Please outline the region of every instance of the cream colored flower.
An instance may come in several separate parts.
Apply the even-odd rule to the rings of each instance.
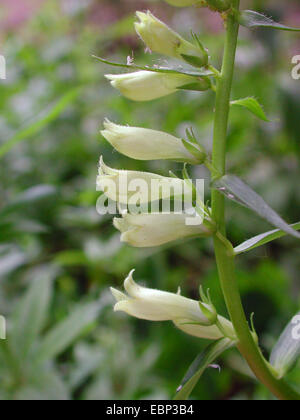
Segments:
[[[192,192],[183,179],[161,176],[157,174],[137,171],[119,170],[111,168],[104,164],[102,157],[100,159],[99,174],[97,178],[97,191],[103,191],[108,198],[122,204],[129,204],[134,205],[139,203],[142,204],[159,200],[166,200],[172,197],[180,199],[184,196],[186,200],[192,200]]]
[[[224,333],[222,333],[216,325],[209,326],[207,327],[198,325],[194,323],[191,323],[189,319],[182,319],[173,321],[176,327],[187,334],[191,335],[196,337],[209,339],[213,340],[217,340],[224,337]],[[222,327],[222,331],[225,332],[227,337],[235,338],[235,334],[233,326],[231,322],[221,316],[218,316],[218,320]]]
[[[147,13],[139,12],[136,13],[140,21],[139,23],[135,23],[135,27],[136,31],[146,45],[151,51],[155,52],[179,59],[183,59],[191,64],[201,67],[208,65],[208,55],[205,49],[201,45],[196,46],[184,39],[165,24],[154,16],[149,10]]]
[[[205,158],[205,153],[199,151],[199,157],[197,158],[185,148],[182,140],[167,133],[150,129],[117,125],[106,119],[104,123],[104,130],[100,132],[106,140],[119,152],[131,158],[141,160],[150,160],[163,159],[196,164],[201,161],[201,154],[203,159]]]
[[[222,338],[224,336],[217,326],[209,324],[211,323],[202,312],[200,308],[199,302],[184,297],[179,294],[175,294],[153,289],[142,287],[135,283],[132,276],[134,269],[126,279],[124,283],[126,294],[112,288],[111,290],[117,302],[114,308],[115,311],[123,311],[132,316],[141,319],[152,321],[173,321],[177,327],[187,333],[197,337],[215,340]],[[231,323],[222,317],[218,317],[218,321],[230,336],[234,336],[234,332]],[[209,310],[212,310],[208,304],[202,304]]]
[[[123,214],[123,218],[114,218],[114,225],[121,233],[121,241],[129,244],[135,247],[154,247],[180,239],[186,238],[211,236],[214,233],[210,223],[206,219],[199,218],[199,224],[191,225],[187,225],[187,214],[150,214]]]
[[[207,90],[211,88],[211,83],[209,78],[205,77],[196,77],[183,74],[166,73],[149,71],[136,71],[138,72],[115,75],[106,75],[106,78],[111,81],[111,85],[122,93],[126,97],[135,101],[148,101],[166,96],[175,92],[180,88],[190,85],[195,86],[193,90]]]

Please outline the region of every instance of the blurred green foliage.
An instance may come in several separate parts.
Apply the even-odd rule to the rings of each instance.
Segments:
[[[182,166],[166,162],[135,162],[113,151],[98,134],[103,118],[107,117],[116,122],[158,129],[182,136],[187,127],[192,126],[203,144],[211,148],[214,94],[183,93],[148,103],[133,103],[121,97],[104,79],[104,73],[115,71],[91,58],[92,54],[125,61],[132,51],[137,62],[152,62],[156,57],[145,54],[132,29],[133,10],[149,8],[188,36],[191,27],[198,32],[217,66],[220,62],[223,40],[220,23],[214,15],[190,9],[174,9],[158,1],[100,1],[46,1],[24,25],[2,31],[3,53],[7,60],[7,81],[0,81],[0,180],[0,313],[7,318],[7,341],[0,341],[0,399],[126,399],[145,398],[162,399],[172,397],[186,369],[205,343],[182,333],[168,323],[148,323],[113,313],[109,286],[120,287],[126,274],[135,266],[137,279],[152,287],[175,292],[180,285],[185,295],[197,298],[199,284],[209,287],[216,306],[227,315],[218,282],[211,241],[196,240],[161,249],[140,250],[121,244],[108,216],[97,215],[95,183],[99,154],[112,166],[167,174],[169,169],[178,172]],[[298,35],[261,30],[254,32],[241,30],[233,99],[249,96],[258,98],[272,122],[266,124],[239,107],[232,108],[228,150],[230,171],[239,174],[253,187],[290,223],[299,221],[300,195],[299,135],[300,83],[291,79],[291,58],[300,47]],[[238,258],[239,282],[247,314],[255,313],[255,324],[267,355],[286,323],[300,308],[299,272],[300,268],[299,245],[295,239],[287,237]],[[208,370],[192,395],[198,399],[270,399],[268,392],[255,382],[237,353],[233,350],[221,360],[222,371]],[[269,228],[267,224],[246,210],[228,202],[228,227],[231,239],[236,244]],[[284,20],[287,6],[281,2],[245,1],[245,6],[254,6]],[[206,178],[207,195],[209,183],[208,173],[199,167],[192,175]],[[289,378],[299,386],[300,372],[296,366]],[[290,1],[289,9],[296,7],[297,2]]]

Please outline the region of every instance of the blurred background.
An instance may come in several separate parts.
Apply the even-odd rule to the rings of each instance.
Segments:
[[[144,48],[133,31],[134,11],[148,9],[188,38],[192,28],[209,49],[214,64],[220,66],[223,43],[222,23],[218,15],[203,9],[173,8],[162,1],[126,0],[2,0],[0,14],[0,54],[6,57],[7,79],[0,82],[0,314],[7,318],[7,340],[0,342],[0,399],[167,399],[172,397],[189,365],[206,343],[176,330],[171,323],[143,322],[113,311],[109,286],[121,288],[124,278],[132,268],[136,268],[136,279],[148,286],[175,292],[180,285],[184,295],[197,299],[199,283],[210,289],[214,301],[222,315],[226,313],[218,281],[211,240],[195,240],[160,249],[135,249],[120,243],[118,233],[112,228],[112,216],[99,216],[94,208],[99,194],[94,190],[100,153],[111,167],[157,172],[165,176],[170,169],[179,173],[182,165],[165,162],[141,162],[131,160],[112,150],[99,133],[105,116],[118,123],[152,128],[183,136],[186,128],[192,126],[203,144],[210,150],[211,146],[214,94],[181,93],[148,103],[135,103],[125,99],[107,83],[103,74],[117,72],[92,58],[93,54],[125,63],[127,56],[133,54],[137,63],[151,63],[162,58],[144,53]],[[263,123],[241,108],[232,109],[228,146],[228,169],[242,177],[254,188],[290,223],[300,221],[299,158],[300,81],[292,80],[292,56],[300,54],[299,34],[267,30],[248,31],[242,28],[239,44],[233,98],[255,96],[263,105],[272,123]],[[255,313],[255,322],[266,356],[287,322],[300,308],[300,247],[294,238],[285,238],[238,258],[239,282],[247,314]],[[269,393],[254,380],[237,352],[231,351],[220,360],[221,372],[212,369],[207,371],[193,393],[194,399],[269,399]],[[227,219],[230,237],[235,245],[271,227],[244,208],[228,203]],[[300,6],[298,0],[283,1],[242,0],[242,8],[256,8],[292,26],[300,26]],[[206,191],[209,195],[209,178],[205,169],[195,169],[192,176],[206,179]],[[290,380],[300,387],[300,371],[297,367],[290,373]]]

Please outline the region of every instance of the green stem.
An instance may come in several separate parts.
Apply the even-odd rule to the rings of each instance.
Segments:
[[[214,240],[216,260],[221,284],[227,307],[238,338],[238,348],[259,380],[278,398],[284,400],[300,400],[300,396],[283,381],[276,378],[267,362],[264,358],[250,331],[242,303],[236,278],[235,271],[234,256],[229,254],[223,239],[222,241],[220,235],[215,235]],[[226,145],[230,104],[230,100],[234,69],[239,26],[233,16],[228,15],[226,26],[226,39],[221,77],[217,82],[217,86],[214,129],[214,139],[213,146],[212,165],[221,175],[225,175],[226,155]],[[219,231],[226,239],[225,214],[225,198],[217,191],[212,191],[212,215],[217,225]],[[239,10],[240,0],[233,0],[233,7]]]

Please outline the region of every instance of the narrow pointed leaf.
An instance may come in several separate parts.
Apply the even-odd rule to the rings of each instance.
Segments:
[[[13,328],[11,334],[11,340],[15,350],[15,353],[18,354],[21,359],[25,358],[31,346],[33,346],[38,335],[41,331],[45,324],[52,295],[52,283],[57,273],[57,269],[51,266],[42,266],[34,271],[31,283],[27,292],[20,302],[14,317]]]
[[[24,191],[17,195],[15,199],[3,207],[0,211],[1,218],[9,214],[14,211],[19,210],[24,207],[29,207],[37,202],[54,195],[57,193],[57,189],[54,186],[45,184],[37,185]]]
[[[273,349],[271,355],[270,361],[271,363],[282,378],[295,364],[300,356],[300,311],[290,322],[285,329],[281,335],[277,343]]]
[[[234,251],[236,255],[238,255],[254,249],[261,246],[271,242],[282,237],[286,236],[286,234],[283,230],[276,229],[256,236],[244,242],[238,246],[234,248]],[[296,230],[300,230],[300,222],[295,224],[291,225],[292,228]]]
[[[271,18],[264,15],[255,11],[249,10],[245,10],[240,13],[239,17],[239,21],[241,25],[246,27],[249,28],[256,28],[261,27],[274,29],[288,31],[300,31],[300,28],[296,28],[287,26],[276,22]]]
[[[239,178],[233,175],[226,175],[214,181],[212,187],[216,189],[230,199],[250,209],[274,226],[290,235],[300,239],[300,234],[291,227],[264,201],[262,197],[253,190]]]
[[[37,357],[38,362],[42,362],[53,358],[57,356],[76,340],[85,329],[95,321],[103,305],[100,303],[90,303],[80,306],[71,313],[66,319],[62,321],[47,333],[40,345]]]
[[[270,122],[265,113],[262,106],[255,98],[251,97],[246,97],[248,98],[245,98],[233,101],[231,103],[232,106],[238,106],[243,107],[247,109],[256,116],[262,120],[268,122]]]
[[[41,114],[39,115],[21,129],[11,138],[7,141],[0,145],[0,158],[7,154],[11,149],[19,143],[32,137],[42,130],[46,126],[59,117],[62,112],[66,109],[69,104],[73,102],[80,93],[80,89],[76,88],[66,93],[56,104],[52,105],[47,109],[41,112]]]
[[[231,348],[235,346],[235,342],[227,338],[224,338],[209,345],[194,361],[188,370],[179,388],[177,393],[174,398],[174,400],[187,400],[194,388],[205,371],[222,353]]]
[[[155,72],[159,73],[180,74],[192,76],[196,77],[211,76],[215,75],[211,71],[205,68],[200,69],[196,70],[181,66],[171,67],[173,66],[145,66],[137,65],[133,63],[129,64],[118,63],[107,60],[93,55],[93,58],[97,59],[103,63],[111,66],[125,68],[133,70],[141,70]]]

